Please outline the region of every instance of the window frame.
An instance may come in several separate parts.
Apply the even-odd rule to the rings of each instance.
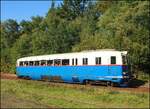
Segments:
[[[24,61],[24,66],[29,66],[29,61]]]
[[[72,64],[74,67],[75,63],[74,61],[76,60],[73,58],[72,59]]]
[[[123,55],[122,56],[122,63],[123,65],[127,65],[127,56]]]
[[[116,64],[116,60],[116,56],[111,56],[110,59],[110,64]],[[111,60],[114,58],[115,60]],[[114,62],[113,63],[113,61],[114,61]]]
[[[34,66],[34,61],[29,61],[29,66]],[[32,64],[31,65],[31,63],[32,63]]]
[[[61,66],[61,59],[54,59],[54,66]],[[58,62],[60,63],[57,63]]]
[[[46,66],[46,60],[40,60],[40,66]]]
[[[88,58],[82,58],[82,65],[88,65]]]
[[[53,66],[54,64],[54,60],[47,60],[47,66]],[[50,62],[50,63],[49,64],[49,62]]]
[[[97,65],[101,65],[102,63],[101,59],[102,61],[101,57],[95,57],[95,64]]]
[[[70,60],[68,59],[64,59],[60,60],[62,61],[62,66],[70,65]],[[63,62],[67,60],[69,62],[67,64]]]
[[[19,66],[24,66],[24,61],[20,61],[19,64]],[[21,63],[22,63],[22,64],[21,65]]]
[[[76,67],[78,64],[78,59],[76,57],[75,62]]]
[[[39,66],[40,65],[40,61],[34,61],[34,66]],[[38,63],[38,64],[37,65],[37,63]]]

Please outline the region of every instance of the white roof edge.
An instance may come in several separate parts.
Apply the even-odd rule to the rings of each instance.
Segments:
[[[98,49],[94,50],[84,50],[80,52],[85,52],[98,51],[118,51],[115,49]]]
[[[125,55],[127,54],[127,51],[121,51],[122,54]]]
[[[51,54],[47,55],[41,55],[33,56],[29,56],[17,59],[19,62],[19,60],[23,60],[29,58],[36,58],[48,56],[61,55],[72,54],[76,53],[74,54],[78,53],[76,54],[80,53],[84,53],[93,52],[98,52],[102,51],[107,52],[119,52],[123,54],[127,54],[127,51],[120,51],[113,49],[100,49],[96,50],[90,50],[78,52],[64,53]]]

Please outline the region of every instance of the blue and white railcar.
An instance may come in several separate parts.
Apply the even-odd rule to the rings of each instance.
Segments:
[[[16,70],[18,78],[19,77],[27,77],[34,80],[48,79],[49,80],[60,80],[64,82],[75,83],[82,83],[97,82],[104,81],[102,82],[113,83],[111,84],[116,83],[120,85],[123,84],[128,83],[128,82],[130,78],[128,73],[126,55],[127,57],[127,51],[106,50],[105,49],[103,50],[87,51],[71,53],[57,54],[47,55],[37,56],[33,56],[21,58],[17,60],[17,66]]]

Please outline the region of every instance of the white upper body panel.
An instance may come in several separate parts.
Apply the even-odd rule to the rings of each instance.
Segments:
[[[70,66],[72,63],[72,59],[76,59],[77,57],[78,61],[78,65],[82,65],[83,64],[82,61],[83,58],[88,58],[88,65],[95,65],[95,58],[97,57],[101,57],[101,64],[104,65],[109,65],[111,60],[110,60],[111,58],[109,57],[114,56],[116,57],[116,64],[122,64],[122,55],[126,55],[127,53],[127,51],[123,51],[107,50],[96,50],[94,51],[87,51],[79,52],[69,53],[57,54],[45,55],[37,56],[33,56],[21,58],[17,60],[17,66],[18,66],[20,61],[34,61],[47,60],[62,59],[68,59],[70,60],[70,64],[69,62]]]

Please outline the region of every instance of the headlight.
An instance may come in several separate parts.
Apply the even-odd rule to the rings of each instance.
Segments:
[[[123,78],[129,78],[129,76],[123,76]]]
[[[123,72],[124,76],[126,73],[127,72]]]

